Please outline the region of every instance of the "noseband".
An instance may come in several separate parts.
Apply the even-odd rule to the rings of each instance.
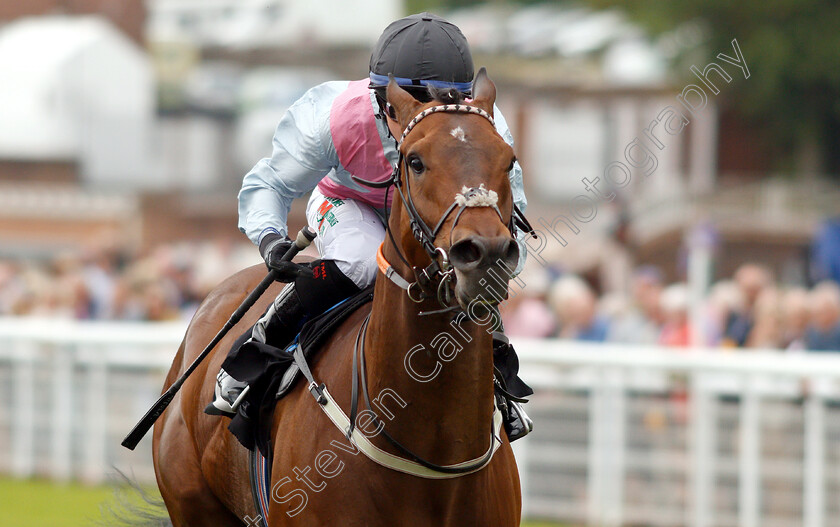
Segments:
[[[475,114],[485,118],[495,127],[495,121],[489,113],[479,107],[460,104],[448,104],[429,107],[418,114],[408,123],[397,145],[399,160],[394,166],[390,179],[380,182],[374,182],[351,176],[353,180],[362,185],[374,188],[387,188],[393,185],[397,190],[407,212],[413,236],[421,245],[431,260],[430,265],[421,270],[411,265],[400,250],[390,229],[386,227],[389,236],[403,262],[414,271],[416,282],[410,283],[401,277],[382,255],[381,246],[377,256],[378,263],[384,274],[394,283],[405,290],[411,300],[418,303],[428,298],[436,298],[446,310],[451,309],[451,284],[454,279],[454,272],[445,249],[436,246],[434,242],[447,219],[455,211],[455,219],[449,235],[466,209],[472,207],[492,207],[504,225],[504,218],[497,205],[498,197],[496,192],[485,188],[483,184],[478,187],[463,187],[461,193],[456,194],[453,202],[443,213],[434,228],[430,228],[418,212],[412,197],[406,175],[405,188],[400,177],[400,167],[408,175],[408,161],[402,150],[403,143],[413,128],[424,118],[435,113],[452,113]],[[535,236],[537,236],[514,203],[508,228],[512,236],[516,225]],[[385,203],[387,208],[388,195],[386,191]]]

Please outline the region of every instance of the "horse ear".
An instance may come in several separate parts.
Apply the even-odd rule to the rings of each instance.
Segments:
[[[396,121],[404,128],[417,112],[417,108],[422,104],[418,101],[396,83],[393,75],[389,75],[389,82],[386,91],[386,99],[396,112]]]
[[[473,82],[472,92],[473,100],[473,104],[485,110],[492,116],[493,114],[494,103],[496,98],[496,86],[486,73],[486,68],[482,67],[477,74]]]

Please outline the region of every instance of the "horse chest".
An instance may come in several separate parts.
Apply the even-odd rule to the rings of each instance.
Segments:
[[[349,442],[336,436],[319,449],[303,448],[295,454],[298,459],[312,458],[316,461],[306,466],[293,465],[274,470],[272,500],[270,514],[271,526],[319,526],[330,525],[374,527],[411,526],[443,526],[462,527],[466,525],[497,526],[502,527],[519,525],[520,503],[502,499],[500,494],[519,496],[518,475],[508,469],[507,456],[513,456],[507,445],[497,453],[498,458],[481,472],[458,478],[443,480],[431,480],[403,474],[380,467],[353,449]]]

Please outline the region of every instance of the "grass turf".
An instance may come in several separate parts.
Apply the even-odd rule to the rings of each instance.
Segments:
[[[107,487],[90,487],[72,483],[62,484],[38,480],[20,480],[0,477],[0,524],[6,527],[73,527],[90,525],[92,521],[100,518],[99,505],[113,496],[113,490]]]
[[[24,480],[0,477],[0,524],[4,527],[90,527],[96,520],[101,520],[100,505],[114,502],[114,488],[105,486],[86,486],[76,483],[57,483],[40,480]],[[539,522],[524,522],[521,527],[563,527],[558,524]]]

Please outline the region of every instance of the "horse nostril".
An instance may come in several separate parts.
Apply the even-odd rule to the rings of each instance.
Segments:
[[[457,268],[463,270],[475,268],[484,260],[487,254],[486,244],[479,238],[475,237],[469,237],[456,243],[450,248],[449,257],[452,264]]]
[[[512,238],[506,239],[506,247],[503,252],[504,256],[504,262],[508,268],[513,269],[518,265],[519,259],[519,247],[517,242]]]
[[[490,238],[475,236],[471,236],[457,242],[450,248],[449,255],[451,263],[459,270],[466,271],[474,269],[478,267],[494,265],[511,269],[515,268],[518,263],[519,255],[519,247],[515,240],[509,237],[496,237]]]

